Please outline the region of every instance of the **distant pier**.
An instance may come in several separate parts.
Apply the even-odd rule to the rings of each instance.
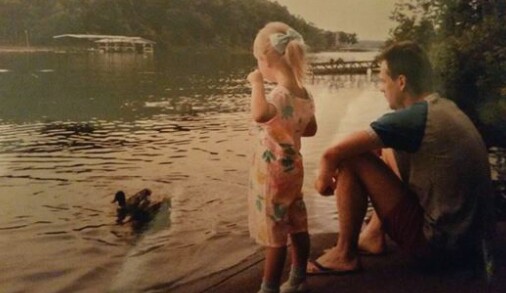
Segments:
[[[313,75],[328,75],[351,74],[367,74],[371,72],[379,72],[379,66],[377,62],[373,61],[344,61],[339,59],[337,60],[331,60],[327,62],[318,62],[310,63],[309,69]]]

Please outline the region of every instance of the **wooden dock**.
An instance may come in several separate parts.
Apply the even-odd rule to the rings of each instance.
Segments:
[[[345,74],[366,74],[379,71],[379,66],[377,62],[373,61],[345,61],[338,59],[337,61],[331,60],[327,62],[318,62],[310,63],[309,67],[310,71],[313,75],[322,75]]]
[[[308,277],[308,283],[313,293],[331,293],[338,292],[343,293],[366,292],[407,292],[414,293],[437,292],[449,292],[470,293],[481,292],[494,293],[505,292],[506,284],[506,222],[500,222],[497,226],[497,235],[494,247],[495,271],[491,280],[486,279],[480,267],[448,268],[436,268],[432,271],[422,270],[404,254],[399,249],[392,241],[388,240],[387,245],[387,252],[383,255],[361,256],[361,262],[364,270],[357,274],[312,276]],[[168,288],[158,287],[156,292],[213,293],[211,292],[230,293],[240,292],[247,293],[253,293],[258,291],[261,282],[264,262],[263,251],[259,250],[257,254],[253,255],[236,266],[229,269],[176,288]],[[335,243],[336,235],[332,233],[311,235],[311,259],[315,259]],[[286,261],[283,280],[288,277],[289,265]]]

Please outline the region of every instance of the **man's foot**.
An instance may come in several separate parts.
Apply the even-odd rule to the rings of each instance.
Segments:
[[[359,254],[376,255],[380,255],[386,253],[386,243],[385,234],[381,231],[370,231],[366,228],[359,236],[358,244]]]
[[[385,254],[387,249],[386,246],[386,240],[385,236],[381,231],[381,235],[374,233],[368,233],[364,231],[359,235],[358,248],[358,255],[381,255]],[[323,250],[325,254],[331,251],[334,247]],[[374,237],[373,234],[377,234]]]
[[[362,271],[362,270],[361,266],[355,269],[348,270],[329,268],[322,265],[316,261],[309,261],[308,264],[308,269],[307,274],[308,276],[323,275],[343,275],[354,274]]]
[[[352,258],[346,258],[341,256],[338,252],[335,246],[327,251],[315,261],[309,261],[307,268],[307,274],[310,275],[333,274],[346,274],[361,271],[361,266],[358,257]]]

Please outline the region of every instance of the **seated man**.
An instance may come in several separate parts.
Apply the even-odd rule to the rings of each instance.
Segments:
[[[339,235],[336,246],[329,250],[308,266],[308,273],[351,272],[360,269],[359,250],[359,236],[369,197],[376,213],[360,238],[360,248],[372,252],[381,252],[384,248],[383,230],[405,251],[417,259],[436,264],[436,260],[448,261],[468,257],[470,252],[477,252],[481,239],[492,234],[493,227],[488,220],[491,195],[490,170],[487,151],[480,135],[468,117],[452,102],[432,92],[432,69],[426,53],[417,45],[411,42],[393,44],[380,55],[380,71],[381,89],[394,112],[386,114],[371,124],[369,128],[351,134],[326,150],[322,158],[316,188],[321,194],[328,195],[335,193],[339,217]],[[400,177],[372,151],[381,148],[393,148]]]

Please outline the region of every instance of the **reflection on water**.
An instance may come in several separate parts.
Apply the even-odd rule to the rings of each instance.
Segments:
[[[198,112],[212,111],[216,112],[241,110],[235,101],[241,98],[247,91],[244,78],[246,71],[253,63],[251,56],[206,55],[190,56],[159,56],[132,54],[46,54],[22,55],[8,54],[0,55],[0,65],[6,72],[0,73],[0,116],[2,120],[21,122],[30,121],[88,121],[92,119],[120,120],[133,120],[159,114],[175,114],[185,110],[184,104],[193,106],[193,111]]]
[[[363,75],[331,75],[317,76],[318,75],[309,77],[311,84],[319,86],[323,86],[331,91],[337,91],[340,89],[351,89],[349,88],[361,89],[373,87],[374,88],[379,89],[379,82],[378,77],[374,75],[370,77]]]
[[[248,239],[245,201],[251,139],[248,134],[248,116],[249,90],[244,77],[254,62],[249,56],[150,56],[119,54],[60,55],[56,54],[24,55],[0,55],[0,186],[2,190],[0,224],[0,283],[9,292],[71,292],[81,290],[122,292],[173,288],[236,264],[258,248]],[[144,188],[152,189],[154,199],[167,199],[167,203],[145,231],[139,235],[128,225],[116,225],[116,210],[111,200],[116,190],[124,190],[128,196]],[[374,84],[362,77],[316,77],[310,81],[316,98],[322,93],[337,95],[329,104],[344,112],[344,100],[349,101],[348,93],[355,89],[374,88]],[[322,138],[315,138],[313,148],[309,145],[307,157],[316,162],[317,152],[327,141],[336,122],[321,125]],[[339,113],[324,109],[331,118]],[[310,161],[311,171],[316,164]]]

